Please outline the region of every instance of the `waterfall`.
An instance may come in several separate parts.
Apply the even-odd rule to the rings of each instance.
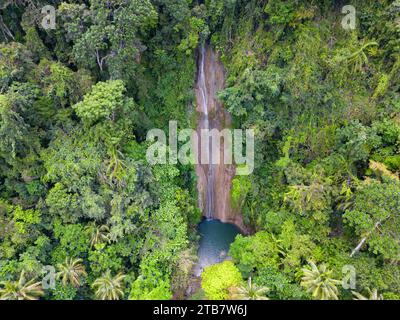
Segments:
[[[240,212],[237,212],[231,205],[231,195],[232,181],[236,174],[236,169],[233,163],[225,163],[224,139],[221,135],[222,131],[231,127],[232,121],[231,117],[225,109],[223,104],[218,98],[218,93],[225,89],[225,71],[223,65],[220,60],[219,54],[213,50],[212,46],[206,43],[198,49],[198,59],[197,68],[198,68],[195,91],[196,95],[196,110],[198,113],[197,134],[200,139],[197,139],[197,150],[202,152],[196,156],[198,161],[196,167],[199,206],[207,219],[233,223],[242,228],[243,224]],[[217,136],[211,137],[211,134],[205,135],[204,129],[208,134],[212,130],[219,135],[219,142],[217,145]],[[219,160],[217,164],[215,160]]]
[[[208,103],[207,88],[205,78],[205,59],[206,53],[205,46],[202,46],[200,52],[201,57],[200,61],[199,76],[199,82],[198,80],[199,85],[199,89],[201,93],[202,97],[202,110],[206,121],[208,122]]]
[[[205,71],[206,57],[206,51],[205,46],[202,46],[200,52],[200,62],[198,80],[199,91],[201,96],[201,109],[203,120],[203,125],[201,129],[210,130],[210,124],[208,108],[209,108],[208,101],[209,94],[206,83],[206,75]],[[215,173],[214,166],[212,163],[212,140],[210,137],[207,145],[209,149],[202,151],[207,153],[208,161],[208,171],[206,183],[205,211],[205,215],[207,219],[213,219],[214,203],[214,189]]]

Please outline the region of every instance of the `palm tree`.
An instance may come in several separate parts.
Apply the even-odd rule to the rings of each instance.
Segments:
[[[4,287],[0,289],[0,300],[37,300],[44,295],[41,282],[35,282],[35,279],[32,279],[29,281],[26,280],[25,273],[26,272],[22,271],[18,281],[4,281],[0,282],[0,286]]]
[[[87,275],[85,268],[82,263],[82,259],[78,259],[66,258],[63,264],[57,264],[57,267],[59,271],[56,275],[58,279],[62,278],[62,282],[65,286],[68,282],[73,286],[78,288],[81,284],[80,278]]]
[[[331,277],[332,271],[327,269],[327,265],[322,264],[318,267],[312,262],[308,262],[311,267],[311,271],[309,268],[302,268],[303,274],[301,285],[308,290],[306,291],[313,294],[312,295],[315,299],[324,300],[338,300],[338,290],[336,286],[337,284],[342,283],[338,280],[336,280]]]
[[[103,276],[95,280],[92,285],[92,288],[96,290],[95,293],[95,297],[100,300],[117,300],[121,299],[124,295],[123,286],[123,281],[126,276],[121,273],[119,273],[114,277],[111,276],[110,270],[108,270]]]
[[[93,247],[97,244],[106,242],[106,243],[110,242],[109,233],[109,227],[106,225],[97,226],[95,223],[91,223],[85,228],[86,230],[90,235],[90,243],[91,247]]]
[[[259,286],[253,283],[251,277],[248,280],[247,285],[242,286],[236,289],[236,291],[233,295],[233,298],[239,300],[268,300],[270,299],[264,295],[269,291],[269,288],[265,287]]]
[[[123,176],[125,172],[126,165],[124,161],[122,160],[123,158],[123,153],[115,148],[115,145],[110,151],[110,158],[108,162],[108,166],[106,171],[109,181],[110,184],[115,184],[120,187],[124,186],[123,181]]]
[[[368,294],[369,292],[369,297],[364,296],[361,294],[357,292],[353,291],[352,292],[354,296],[353,300],[384,300],[382,295],[378,293],[377,289],[373,289],[372,291],[368,288],[367,287]]]
[[[364,43],[359,49],[352,53],[348,55],[340,57],[338,61],[345,61],[349,64],[353,64],[354,65],[353,70],[353,72],[361,71],[363,67],[363,66],[368,65],[369,61],[368,57],[366,52],[368,48],[372,47],[376,47],[379,45],[377,42],[373,41],[372,42]]]

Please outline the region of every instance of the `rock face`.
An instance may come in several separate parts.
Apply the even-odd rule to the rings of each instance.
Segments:
[[[231,204],[231,191],[232,181],[235,176],[235,166],[232,164],[225,164],[224,157],[224,142],[222,138],[220,148],[212,150],[211,141],[202,144],[200,138],[198,144],[198,164],[196,167],[196,171],[198,178],[199,204],[204,216],[210,219],[218,219],[224,222],[234,223],[245,232],[246,229],[243,223],[241,214],[232,209]],[[231,118],[224,108],[222,103],[217,98],[217,93],[225,88],[225,72],[222,64],[219,60],[218,56],[210,46],[206,45],[201,48],[198,63],[198,72],[196,88],[197,109],[199,116],[197,131],[199,138],[202,136],[201,130],[206,129],[210,130],[215,129],[221,131],[224,129],[229,129],[231,124]],[[217,152],[221,153],[219,164],[205,164],[202,160],[202,154],[211,163],[211,156]]]

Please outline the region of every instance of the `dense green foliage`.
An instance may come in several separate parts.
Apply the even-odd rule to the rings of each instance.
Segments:
[[[227,88],[218,94],[234,118],[236,127],[255,129],[256,135],[256,164],[254,174],[245,178],[236,178],[233,183],[232,196],[233,204],[240,205],[246,223],[252,226],[256,233],[249,237],[239,236],[231,247],[230,253],[243,275],[270,289],[268,296],[277,299],[352,299],[350,289],[343,288],[339,280],[346,279],[343,266],[354,266],[356,290],[368,296],[370,288],[391,299],[399,294],[400,256],[399,234],[400,220],[399,158],[400,128],[399,116],[400,50],[400,1],[351,1],[347,3],[327,1],[237,1],[229,6],[223,1],[206,1],[210,6],[220,4],[221,12],[211,32],[211,41],[220,51],[227,70]],[[346,3],[356,7],[356,30],[345,30],[341,24],[343,16],[341,9]],[[314,266],[311,272],[308,261]]]
[[[193,105],[193,93],[195,66],[194,52],[201,32],[195,25],[188,1],[129,1],[111,0],[106,7],[103,0],[71,1],[51,1],[57,10],[56,29],[44,30],[41,26],[40,10],[45,1],[11,2],[1,5],[0,36],[0,265],[1,296],[5,298],[86,299],[170,299],[174,290],[183,290],[187,284],[176,282],[188,281],[185,259],[192,261],[194,256],[187,254],[195,239],[192,229],[200,219],[195,203],[194,176],[191,167],[149,167],[145,159],[147,145],[144,141],[148,130],[155,127],[167,128],[169,119],[181,120],[180,126],[191,125],[186,110]],[[45,266],[54,266],[56,274],[55,288],[43,291],[40,284]],[[24,280],[15,285],[21,276]]]
[[[196,117],[194,95],[197,48],[208,40],[219,53],[227,71],[226,89],[218,93],[237,128],[254,129],[256,136],[256,165],[253,175],[233,179],[232,206],[243,214],[244,221],[255,234],[237,237],[230,250],[233,260],[207,268],[202,275],[202,288],[209,299],[225,299],[233,296],[278,299],[394,299],[400,299],[400,102],[400,0],[307,1],[303,0],[128,0],[35,0],[2,2],[0,7],[0,297],[8,299],[171,299],[174,295],[182,297],[189,282],[196,239],[195,227],[199,220],[194,169],[183,165],[149,166],[146,160],[146,132],[153,127],[168,130],[168,121],[175,120],[180,128],[193,127]],[[41,7],[49,2],[56,7],[56,28],[45,30],[41,27]],[[356,30],[343,30],[341,7],[346,4],[355,5],[357,15]],[[40,282],[45,266],[54,266],[56,274],[55,288],[44,291]],[[341,288],[344,266],[353,266],[356,273],[356,288]]]
[[[232,261],[224,261],[224,262],[207,267],[205,269],[202,274],[202,281],[201,285],[206,295],[206,297],[212,300],[220,300],[227,299],[231,296],[229,290],[236,287],[240,285],[242,281],[242,277],[239,271],[235,266]]]

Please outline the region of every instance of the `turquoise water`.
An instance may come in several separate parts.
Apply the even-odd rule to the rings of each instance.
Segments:
[[[236,235],[240,234],[240,230],[235,225],[227,223],[223,223],[218,220],[210,220],[204,219],[199,225],[199,232],[201,236],[199,247],[198,256],[199,260],[195,270],[196,275],[199,276],[204,268],[204,267],[224,261],[228,256],[230,244],[234,241]]]

